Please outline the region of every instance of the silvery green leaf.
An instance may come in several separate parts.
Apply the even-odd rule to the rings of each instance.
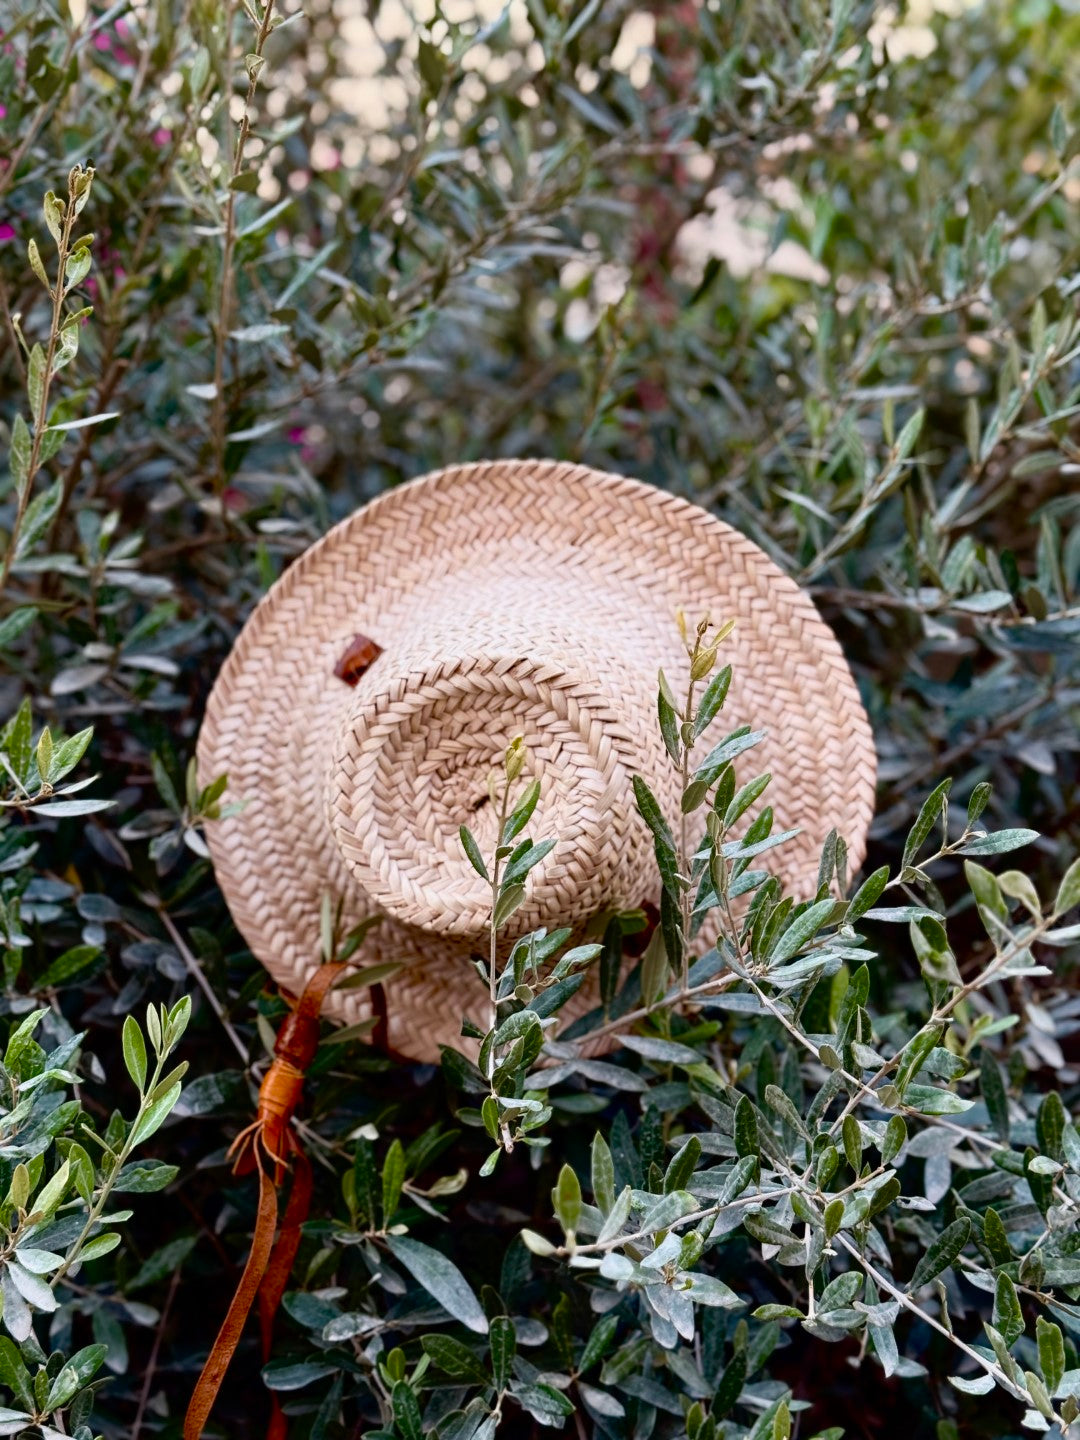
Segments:
[[[998,590],[989,590],[953,600],[952,605],[953,609],[975,614],[990,613],[1010,606],[1013,602],[1013,597],[1008,591]]]
[[[594,1386],[586,1384],[578,1380],[576,1387],[586,1408],[594,1414],[610,1418],[621,1418],[625,1413],[625,1409],[615,1396]]]
[[[1061,1167],[1058,1163],[1046,1156],[1035,1156],[1029,1163],[1027,1168],[1030,1172],[1040,1175],[1055,1175],[1060,1171]]]
[[[715,674],[701,699],[694,723],[694,737],[698,737],[716,717],[725,702],[732,678],[732,668],[729,664]]]
[[[600,1266],[600,1273],[604,1278],[618,1282],[625,1282],[630,1280],[635,1273],[635,1266],[627,1257],[616,1252],[610,1252],[604,1256]]]
[[[990,855],[1008,852],[1026,845],[1039,838],[1039,832],[1029,829],[1017,828],[973,836],[960,847],[960,853],[966,855]]]
[[[545,840],[533,844],[519,856],[511,861],[508,865],[501,882],[504,887],[510,887],[520,881],[548,854],[555,848],[555,840]]]
[[[57,480],[51,487],[35,496],[27,508],[19,531],[14,554],[15,562],[27,557],[45,533],[57,513],[63,493],[63,481]]]
[[[944,918],[940,913],[924,906],[901,906],[893,907],[872,908],[866,911],[864,918],[891,923],[905,923],[926,918],[934,919],[940,921]]]
[[[65,818],[98,812],[115,806],[115,801],[106,799],[87,800],[74,801],[64,800],[46,802],[34,807],[35,813],[48,815],[52,818]]]
[[[1054,916],[1060,916],[1080,904],[1080,858],[1076,858],[1068,868],[1060,883],[1054,903]]]
[[[641,1220],[640,1229],[648,1233],[671,1226],[685,1215],[692,1213],[698,1206],[694,1196],[685,1191],[678,1190],[656,1198],[655,1202],[647,1209]]]
[[[949,1383],[964,1394],[979,1396],[987,1394],[994,1389],[995,1382],[992,1376],[984,1373],[973,1377],[949,1376]]]
[[[830,898],[815,903],[795,919],[783,932],[768,957],[770,965],[780,963],[792,957],[810,941],[836,908],[836,902]]]
[[[658,717],[662,737],[668,754],[673,763],[677,765],[681,762],[680,724],[673,696],[661,669],[658,678],[659,682],[657,695]]]
[[[462,846],[469,858],[469,862],[482,880],[490,880],[488,870],[480,851],[480,847],[472,836],[472,832],[467,825],[462,825],[458,832]]]
[[[850,901],[844,919],[846,924],[851,924],[870,910],[886,887],[890,872],[888,866],[882,866],[867,877]]]
[[[696,770],[694,778],[710,785],[716,780],[724,766],[739,755],[759,743],[767,734],[766,730],[751,731],[749,726],[744,726],[727,737],[710,752]]]
[[[24,1268],[14,1260],[9,1260],[5,1269],[12,1282],[24,1299],[41,1311],[50,1313],[58,1308],[58,1302],[52,1288],[37,1275]]]
[[[4,1265],[0,1271],[0,1296],[2,1296],[2,1314],[3,1324],[15,1341],[21,1344],[29,1337],[33,1330],[32,1313],[10,1273],[11,1265]]]
[[[68,257],[65,268],[65,284],[67,291],[75,288],[89,273],[92,262],[91,251],[87,248],[80,248]]]
[[[681,1246],[681,1237],[670,1231],[654,1250],[640,1261],[640,1267],[643,1271],[652,1272],[655,1279],[660,1279],[655,1273],[679,1257]]]
[[[533,1384],[513,1384],[510,1392],[520,1405],[541,1424],[561,1426],[562,1419],[574,1413],[574,1408],[570,1400],[551,1386],[543,1383]]]
[[[862,1287],[864,1277],[857,1271],[847,1271],[829,1282],[821,1292],[817,1304],[818,1310],[825,1311],[849,1307],[852,1303]]]
[[[993,1325],[1002,1336],[1006,1344],[1011,1346],[1024,1332],[1025,1326],[1023,1314],[1013,1282],[1005,1271],[1000,1271],[995,1279],[995,1295],[993,1311]]]
[[[610,1215],[615,1202],[615,1173],[611,1150],[604,1138],[598,1131],[594,1137],[591,1149],[591,1165],[590,1174],[592,1190],[597,1204],[603,1214]]]
[[[36,344],[32,347],[27,366],[27,388],[31,411],[32,421],[36,429],[41,412],[44,393],[44,384],[46,360],[44,352],[40,344]]]
[[[29,430],[22,415],[17,412],[12,423],[11,441],[9,457],[9,467],[17,492],[21,493],[29,479],[32,444]]]
[[[497,1389],[501,1391],[505,1389],[510,1379],[512,1365],[516,1352],[516,1335],[514,1323],[508,1317],[499,1315],[491,1320],[489,1328],[489,1342],[493,1375]]]
[[[931,1116],[941,1116],[959,1114],[973,1108],[974,1101],[959,1096],[952,1092],[935,1087],[913,1084],[907,1087],[904,1093],[905,1102],[920,1113]]]
[[[931,1244],[916,1266],[907,1288],[911,1294],[952,1265],[967,1243],[971,1228],[970,1222],[965,1218],[960,1218],[947,1226]]]
[[[758,1162],[756,1155],[745,1155],[736,1160],[717,1197],[718,1206],[723,1207],[730,1205],[732,1201],[741,1196],[751,1182],[756,1171]]]
[[[48,428],[50,432],[60,432],[64,433],[102,424],[120,417],[122,412],[111,411],[109,412],[101,412],[69,421],[51,424]]]
[[[658,1037],[630,1034],[620,1037],[620,1044],[650,1060],[687,1066],[701,1063],[703,1056],[698,1052],[685,1045]]]
[[[794,827],[752,842],[736,841],[726,842],[721,848],[721,854],[725,859],[747,860],[785,843],[801,833],[800,827]]]
[[[781,1119],[789,1125],[804,1139],[809,1139],[810,1135],[796,1106],[787,1094],[778,1085],[768,1084],[765,1090],[765,1102]]]
[[[178,1081],[149,1105],[140,1116],[133,1129],[130,1140],[133,1145],[141,1143],[154,1134],[171,1112],[181,1093],[181,1083]]]
[[[21,1246],[15,1250],[15,1258],[24,1269],[36,1275],[48,1274],[63,1265],[63,1256],[47,1250]]]
[[[289,326],[278,323],[257,323],[230,331],[230,338],[241,343],[263,343],[269,340],[276,339],[289,333]]]
[[[905,842],[901,864],[901,869],[906,869],[912,862],[944,810],[952,784],[951,778],[947,778],[936,787],[925,800]]]
[[[696,1273],[689,1276],[689,1296],[694,1303],[729,1309],[743,1307],[747,1303],[739,1295],[718,1279]]]
[[[435,1249],[409,1237],[390,1235],[385,1238],[387,1246],[394,1257],[409,1273],[418,1284],[430,1294],[455,1318],[475,1333],[487,1334],[488,1322],[470,1285],[456,1265]]]
[[[607,1244],[621,1233],[629,1217],[631,1204],[632,1191],[630,1186],[626,1186],[616,1198],[597,1236],[597,1244]]]
[[[525,887],[521,884],[515,884],[501,890],[494,911],[492,922],[496,930],[506,923],[525,900]]]

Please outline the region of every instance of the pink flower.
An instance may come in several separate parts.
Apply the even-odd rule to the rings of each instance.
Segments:
[[[168,129],[164,127],[160,127],[153,132],[152,139],[155,146],[162,147],[168,144],[171,140],[172,136],[172,132]]]
[[[6,118],[7,112],[6,106],[0,103],[0,120]]]
[[[100,31],[94,38],[94,48],[100,52],[109,51],[111,50],[112,43],[109,37]]]
[[[0,223],[0,242],[7,241],[16,238],[16,231],[12,225],[5,223]]]
[[[232,486],[227,486],[222,493],[222,500],[225,510],[240,513],[249,508],[250,502],[249,497],[239,488]]]
[[[300,459],[303,464],[310,464],[316,456],[316,448],[308,442],[308,429],[303,426],[293,426],[288,430],[287,435],[288,442],[300,448]]]

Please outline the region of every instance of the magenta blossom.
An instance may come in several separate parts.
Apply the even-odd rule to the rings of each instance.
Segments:
[[[287,432],[287,438],[290,444],[299,447],[301,462],[306,465],[311,463],[317,453],[315,447],[308,442],[308,429],[303,426],[293,426]]]

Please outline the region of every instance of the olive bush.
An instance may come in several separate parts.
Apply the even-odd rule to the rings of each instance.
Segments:
[[[849,875],[842,836],[826,845],[816,894],[786,895],[768,873],[773,823],[751,750],[687,797],[695,849],[639,789],[665,885],[663,916],[604,915],[583,947],[552,931],[486,972],[498,1023],[435,1067],[404,1066],[371,1044],[325,1036],[298,1127],[319,1179],[269,1365],[250,1337],[214,1413],[221,1433],[263,1434],[270,1385],[297,1435],[491,1436],[560,1427],[579,1436],[738,1437],[1064,1433],[1080,1401],[1076,998],[1080,533],[1077,491],[1080,17],[1069,0],[627,4],[620,0],[185,0],[0,0],[0,695],[0,914],[6,1035],[0,1115],[0,1428],[6,1434],[173,1435],[250,1243],[256,1198],[224,1153],[250,1112],[285,1007],[231,924],[209,867],[203,831],[232,802],[224,779],[199,788],[191,758],[205,695],[240,624],[266,586],[331,523],[386,486],[454,459],[551,454],[638,476],[716,509],[808,589],[840,637],[871,713],[882,769],[867,870]],[[558,1009],[590,968],[599,976],[599,1012],[560,1030]],[[709,684],[739,694],[719,647]],[[600,1029],[614,1048],[590,1058],[582,1038]],[[508,759],[507,814],[524,805]],[[498,857],[477,855],[499,901]]]

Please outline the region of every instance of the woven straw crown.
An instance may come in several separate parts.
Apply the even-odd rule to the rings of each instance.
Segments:
[[[559,843],[531,876],[528,899],[511,921],[510,937],[544,925],[581,925],[600,909],[655,901],[658,889],[651,839],[633,804],[632,775],[643,774],[668,815],[678,814],[679,780],[663,749],[656,717],[656,671],[662,666],[677,694],[688,678],[675,613],[738,621],[723,655],[735,668],[728,704],[701,741],[702,751],[738,723],[768,730],[746,775],[768,769],[777,828],[802,827],[801,835],[772,853],[778,871],[792,886],[814,886],[821,843],[833,827],[847,840],[852,866],[861,864],[873,803],[876,761],[866,715],[837,643],[806,597],[752,542],[697,507],[636,481],[552,461],[503,461],[445,469],[388,492],[337,526],[288,570],[253,612],[215,684],[198,744],[200,782],[228,774],[227,799],[244,808],[208,827],[215,869],[235,919],[253,951],[279,983],[297,993],[318,960],[322,894],[342,900],[347,924],[380,913],[357,963],[401,962],[405,967],[387,986],[390,1043],[414,1059],[438,1059],[438,1045],[459,1043],[461,1015],[486,1022],[485,990],[467,957],[485,946],[491,891],[463,856],[458,827],[468,823],[486,856],[494,850],[497,817],[488,799],[488,779],[513,737],[523,734],[541,797],[529,831]],[[333,672],[359,633],[382,650],[351,686]],[[332,993],[325,1012],[349,1023],[367,1015],[365,990]]]

